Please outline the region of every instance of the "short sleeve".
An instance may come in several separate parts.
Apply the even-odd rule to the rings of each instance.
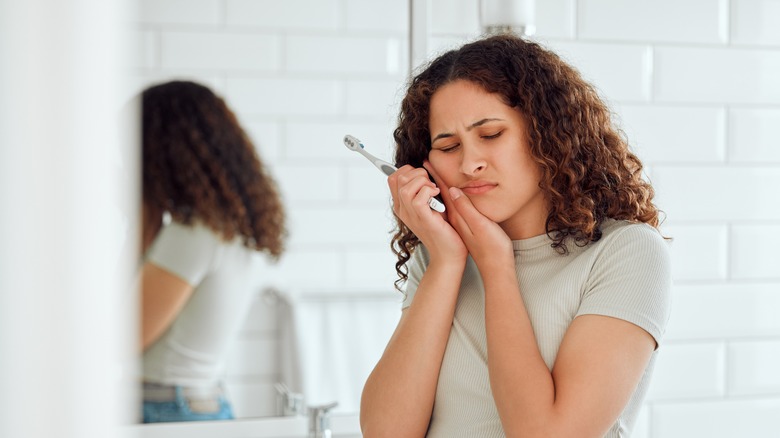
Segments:
[[[420,244],[415,249],[410,259],[407,263],[408,271],[408,280],[407,278],[404,294],[405,296],[402,305],[402,310],[410,306],[423,275],[430,261],[430,257],[428,252],[424,245]]]
[[[656,342],[660,344],[669,318],[671,303],[671,265],[668,244],[655,228],[642,224],[631,224],[615,231],[604,244],[594,263],[591,273],[586,283],[583,297],[577,316],[585,314],[598,314],[626,320],[642,328],[655,338]]]
[[[202,225],[188,226],[173,222],[163,227],[148,251],[146,260],[172,273],[194,286],[199,284],[211,268],[219,246],[219,238],[209,229]]]

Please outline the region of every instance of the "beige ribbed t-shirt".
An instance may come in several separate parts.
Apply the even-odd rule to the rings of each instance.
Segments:
[[[549,246],[552,242],[546,234],[513,242],[520,290],[531,321],[541,354],[548,368],[552,369],[564,334],[575,317],[585,314],[598,314],[623,319],[642,327],[660,343],[669,316],[671,277],[668,244],[655,229],[645,224],[632,224],[625,221],[608,220],[602,226],[603,238],[582,248],[568,241],[569,255],[561,255]],[[464,272],[451,331],[442,364],[428,436],[483,438],[505,436],[491,391],[487,365],[487,345],[484,317],[484,290],[481,277],[474,262],[469,258]],[[605,437],[629,437],[646,392],[657,353],[656,349],[630,401]],[[409,276],[403,308],[412,305],[415,293],[430,258],[422,244],[414,253],[409,263]]]

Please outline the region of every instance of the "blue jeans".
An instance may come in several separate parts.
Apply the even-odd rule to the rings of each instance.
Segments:
[[[228,420],[234,418],[231,405],[223,396],[219,396],[215,401],[218,409],[212,411],[192,410],[190,403],[184,395],[181,387],[175,386],[175,400],[165,401],[143,401],[143,423],[171,422]]]

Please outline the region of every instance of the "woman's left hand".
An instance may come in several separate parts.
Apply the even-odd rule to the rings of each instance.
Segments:
[[[479,212],[464,193],[456,187],[449,187],[437,173],[429,161],[425,161],[423,166],[431,175],[439,188],[446,207],[449,222],[461,237],[469,252],[483,275],[493,268],[504,265],[508,262],[514,267],[513,247],[511,240],[499,225]]]

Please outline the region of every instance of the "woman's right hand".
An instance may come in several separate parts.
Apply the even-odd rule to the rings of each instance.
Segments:
[[[393,200],[393,211],[403,222],[420,240],[428,250],[432,260],[448,260],[463,262],[468,254],[466,247],[458,233],[447,221],[446,213],[439,213],[431,209],[428,204],[429,200],[440,193],[440,189],[430,180],[427,171],[423,168],[415,168],[410,165],[404,165],[387,178]]]

